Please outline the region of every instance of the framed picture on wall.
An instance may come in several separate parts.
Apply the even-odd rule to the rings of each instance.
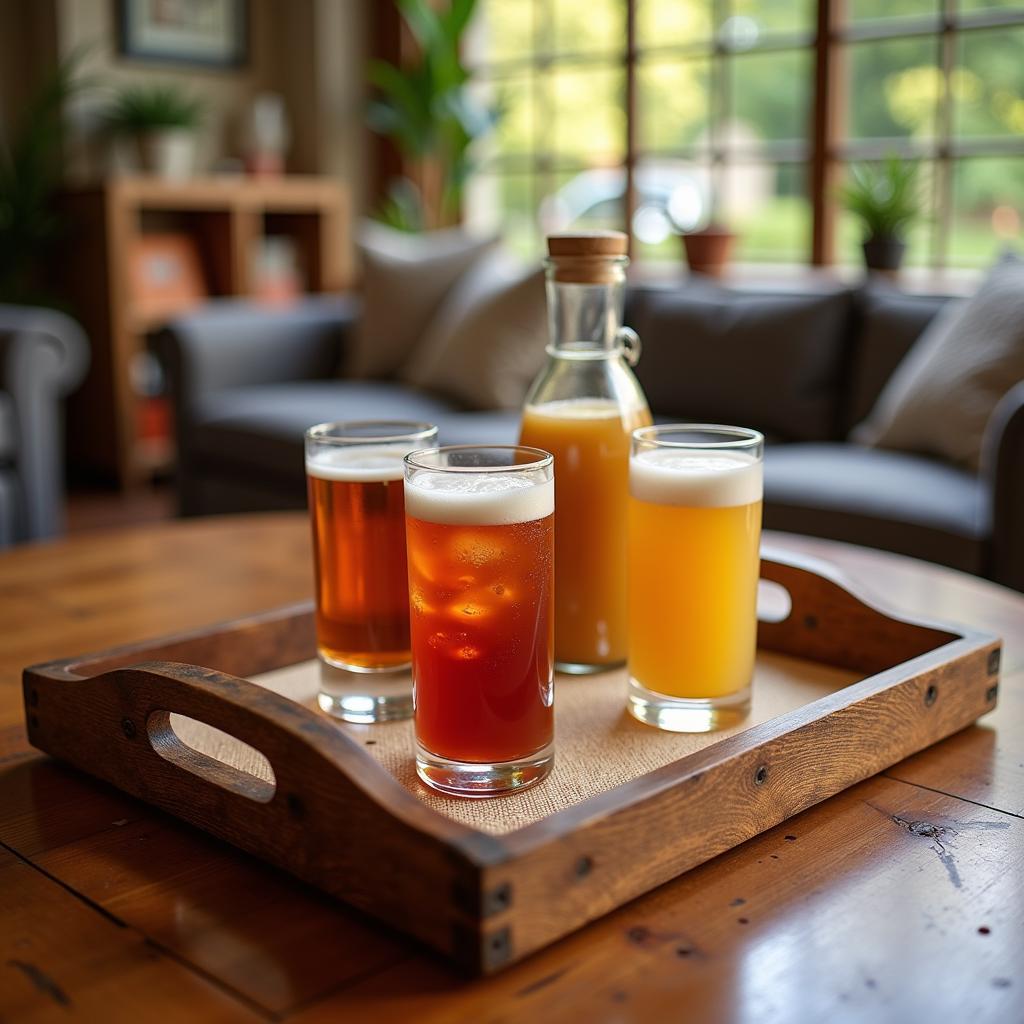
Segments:
[[[120,53],[129,59],[233,68],[244,65],[248,58],[248,0],[117,0]]]

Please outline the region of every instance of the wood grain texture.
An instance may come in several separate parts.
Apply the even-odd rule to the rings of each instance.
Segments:
[[[0,848],[0,1020],[30,1024],[71,1020],[125,1022],[153,1019],[156,1012],[164,1022],[183,1021],[244,1022],[264,1019],[230,994],[163,955],[139,932],[120,926],[117,920],[101,915],[24,862]]]
[[[335,995],[308,1008],[328,1020],[675,1020],[821,1021],[941,1019],[1014,1020],[1021,1002],[1018,858],[1024,846],[1016,830],[964,831],[956,857],[964,887],[956,891],[929,840],[858,806],[895,782],[876,777],[668,884],[491,980],[470,983],[421,953],[340,984]],[[34,546],[0,554],[0,612],[7,627],[0,645],[0,822],[10,806],[7,774],[31,764],[59,774],[44,786],[21,782],[14,835],[48,850],[60,845],[63,862],[85,872],[96,862],[88,841],[120,818],[104,818],[103,798],[134,807],[133,823],[174,825],[156,811],[29,751],[22,728],[20,672],[23,665],[159,636],[309,597],[308,521],[301,514],[182,522]],[[928,760],[940,788],[973,787],[979,777],[1008,780],[1024,760],[1024,715],[1008,713],[1020,704],[1024,655],[1024,597],[940,567],[825,541],[776,535],[774,541],[830,560],[869,595],[877,594],[905,614],[961,622],[1004,635],[1005,668],[997,711],[912,761]],[[232,920],[250,915],[289,935],[287,952],[267,939],[253,974],[274,962],[285,976],[303,956],[316,961],[320,925],[303,932],[304,908],[261,911],[282,904],[273,869],[258,866],[263,882],[250,882],[245,857],[225,847],[210,886],[224,890],[217,918],[190,951],[200,966],[217,963],[217,947],[232,944]],[[109,838],[110,851],[150,897],[147,928],[174,922],[177,907],[200,897],[191,880],[216,844],[181,825],[178,864],[153,855],[147,845]],[[908,785],[899,785],[890,806],[908,822],[938,815],[940,828],[987,818],[992,812]],[[166,995],[157,987],[165,1018],[186,1007],[193,1020],[216,1019],[221,996],[201,997],[186,983]],[[82,946],[102,950],[93,937],[68,928],[41,933],[39,949],[57,956],[83,957]],[[94,985],[131,985],[132,965],[117,956],[90,962]],[[343,905],[326,900],[319,911],[358,946],[367,925]],[[980,790],[997,802],[1018,792],[981,783]],[[758,911],[740,926],[738,897]],[[333,986],[325,974],[309,992],[321,995]],[[859,965],[880,961],[880,974],[861,975]],[[9,898],[10,877],[0,877],[0,898]],[[85,903],[72,901],[84,913],[105,920]],[[315,997],[296,989],[294,1006]],[[1007,845],[988,845],[989,836],[1005,836]],[[48,880],[43,892],[67,893]]]
[[[421,939],[474,972],[499,970],[581,925],[972,722],[994,704],[999,642],[990,637],[898,621],[862,603],[836,581],[780,556],[764,561],[762,573],[789,591],[792,612],[783,620],[764,624],[759,640],[783,652],[877,674],[649,771],[500,837],[434,812],[401,787],[359,743],[319,713],[238,677],[193,664],[220,655],[236,669],[275,670],[295,655],[298,635],[313,649],[307,606],[145,646],[38,666],[25,671],[25,704],[32,744],[279,866]],[[259,777],[187,745],[171,727],[170,713],[186,716],[235,738],[269,762]],[[653,849],[640,839],[656,826],[673,840]],[[172,651],[192,664],[145,660]],[[489,815],[489,803],[471,805],[481,818]],[[416,862],[416,876],[399,868]]]
[[[598,1021],[746,1021],[770,1024],[792,1021],[1007,1021],[1020,1019],[1022,980],[1018,944],[1024,929],[1024,821],[891,780],[875,777],[669,883],[501,975],[468,984],[436,963],[399,964],[298,1015],[301,1024],[343,1020],[417,1021],[426,1024]]]

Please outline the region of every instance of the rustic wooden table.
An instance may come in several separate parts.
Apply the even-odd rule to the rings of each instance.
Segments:
[[[860,588],[912,613],[983,627],[1006,638],[1000,707],[980,723],[670,883],[493,979],[468,983],[412,944],[272,869],[31,750],[22,731],[20,668],[30,663],[163,634],[301,599],[311,592],[306,518],[291,514],[174,523],[86,536],[0,555],[0,1021],[88,1020],[489,1021],[709,1020],[806,1021],[1022,1020],[1024,1012],[1024,597],[951,571],[884,554],[803,538],[773,536],[772,542],[818,555],[840,566]]]

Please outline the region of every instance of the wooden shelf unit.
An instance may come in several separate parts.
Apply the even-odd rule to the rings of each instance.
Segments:
[[[66,192],[63,199],[67,230],[67,246],[63,269],[64,285],[73,310],[89,334],[93,358],[86,382],[68,405],[68,458],[74,470],[102,476],[127,488],[168,465],[173,455],[170,447],[138,436],[137,412],[138,396],[132,384],[132,363],[146,345],[146,335],[194,304],[193,300],[160,312],[138,307],[132,295],[131,262],[138,240],[150,231],[146,221],[164,219],[195,240],[209,297],[252,296],[256,290],[251,264],[260,239],[283,234],[292,240],[308,292],[338,292],[350,282],[350,206],[346,186],[333,179],[303,176],[264,178],[225,176],[170,182],[154,177],[116,177],[96,186]]]

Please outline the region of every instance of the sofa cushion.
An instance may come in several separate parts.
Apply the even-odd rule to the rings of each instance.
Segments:
[[[630,304],[630,321],[642,338],[643,352],[636,371],[654,413],[689,420],[742,424],[790,440],[820,440],[838,437],[840,381],[852,303],[850,291],[796,294],[741,292],[701,288],[652,291]]]
[[[851,355],[848,390],[844,419],[847,430],[862,420],[868,415],[895,369],[936,315],[951,300],[944,296],[907,295],[890,288],[870,287],[860,292],[856,299],[859,327]]]
[[[767,447],[765,459],[765,528],[809,534],[898,552],[972,572],[980,572],[984,563],[983,543],[988,531],[990,515],[985,487],[973,474],[925,457],[846,444],[793,444]]]
[[[479,258],[496,244],[495,238],[475,238],[458,228],[412,235],[367,222],[361,232],[363,315],[344,369],[348,375],[361,378],[379,378],[393,375],[411,353],[428,325],[457,281]]]
[[[869,417],[850,434],[858,442],[887,448],[933,454],[978,471],[984,433],[989,418],[1001,398],[1024,377],[1024,262],[1008,257],[993,268],[972,298],[946,307],[921,336],[886,385]]]
[[[251,476],[258,487],[263,476],[301,484],[304,473],[303,434],[310,425],[334,420],[395,418],[426,421],[439,425],[439,443],[514,443],[518,435],[519,411],[502,413],[462,412],[441,398],[398,383],[369,381],[307,381],[225,391],[201,400],[195,410],[191,439],[192,458],[205,466],[233,476]]]
[[[465,406],[478,409],[520,409],[529,387],[544,364],[548,336],[543,269],[537,264],[524,266],[500,248],[484,255],[456,284],[399,374],[408,383],[445,394]]]

